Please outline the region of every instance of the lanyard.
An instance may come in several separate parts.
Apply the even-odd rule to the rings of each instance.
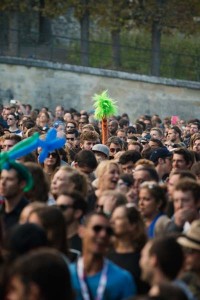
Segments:
[[[77,272],[80,285],[81,289],[81,293],[84,300],[90,300],[90,292],[86,282],[86,277],[84,273],[83,259],[81,256],[78,260],[77,265]],[[96,295],[95,298],[95,300],[101,300],[103,299],[103,295],[106,287],[107,279],[108,261],[104,259],[104,263],[99,282]]]

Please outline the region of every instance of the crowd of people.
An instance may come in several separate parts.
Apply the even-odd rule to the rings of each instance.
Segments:
[[[10,168],[1,167],[0,184],[0,299],[11,300],[138,300],[187,300],[200,300],[200,123],[200,119],[183,120],[176,116],[170,116],[162,119],[157,115],[140,115],[137,120],[131,120],[126,112],[119,116],[113,116],[108,119],[108,139],[106,144],[102,144],[101,133],[101,121],[95,120],[93,111],[67,109],[59,105],[51,112],[48,107],[33,109],[30,104],[23,104],[18,100],[13,104],[0,107],[0,142],[1,152],[7,152],[20,142],[30,137],[36,132],[44,139],[49,129],[56,128],[58,138],[66,138],[65,146],[50,152],[43,163],[39,163],[38,157],[43,149],[39,148],[11,163]],[[19,164],[23,166],[24,170],[31,176],[33,184],[30,190],[26,189],[27,177],[20,171]]]

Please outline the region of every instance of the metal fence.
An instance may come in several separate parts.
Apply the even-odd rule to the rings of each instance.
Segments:
[[[0,30],[0,56],[11,56],[23,58],[30,58],[38,60],[44,60],[66,64],[78,65],[82,65],[82,56],[88,54],[88,66],[92,67],[117,70],[140,74],[151,75],[151,49],[147,49],[139,47],[134,47],[127,45],[120,44],[120,65],[116,65],[114,60],[112,44],[108,42],[102,42],[95,40],[90,40],[88,53],[81,52],[81,40],[76,38],[57,35],[52,35],[47,42],[40,42],[41,40],[38,34],[34,33],[22,36],[21,33],[15,30],[10,31],[3,29],[5,30]],[[160,76],[163,77],[199,81],[200,79],[200,54],[194,55],[172,52],[161,48],[160,67]]]

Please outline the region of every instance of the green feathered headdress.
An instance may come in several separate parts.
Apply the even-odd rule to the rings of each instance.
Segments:
[[[94,95],[93,100],[95,101],[94,106],[95,110],[95,114],[94,115],[96,119],[100,120],[104,118],[107,118],[116,114],[117,113],[117,109],[116,102],[114,101],[108,96],[107,91],[108,90],[104,90],[101,95],[96,94]]]

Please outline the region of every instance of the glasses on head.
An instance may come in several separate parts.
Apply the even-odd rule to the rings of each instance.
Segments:
[[[59,204],[61,205],[56,205],[56,207],[58,207],[61,211],[65,211],[70,208],[74,208],[74,206],[73,205],[69,205]]]
[[[48,155],[48,159],[51,155],[51,157],[56,158],[57,158],[57,153],[55,152],[50,153]]]
[[[108,236],[112,236],[114,234],[112,228],[108,226],[98,225],[94,225],[92,228],[93,231],[98,234],[99,233],[102,231],[105,231]]]
[[[113,153],[115,153],[116,151],[116,153],[122,150],[119,148],[110,148],[110,152]]]
[[[74,140],[76,139],[74,138],[67,138],[67,140],[75,141]]]

